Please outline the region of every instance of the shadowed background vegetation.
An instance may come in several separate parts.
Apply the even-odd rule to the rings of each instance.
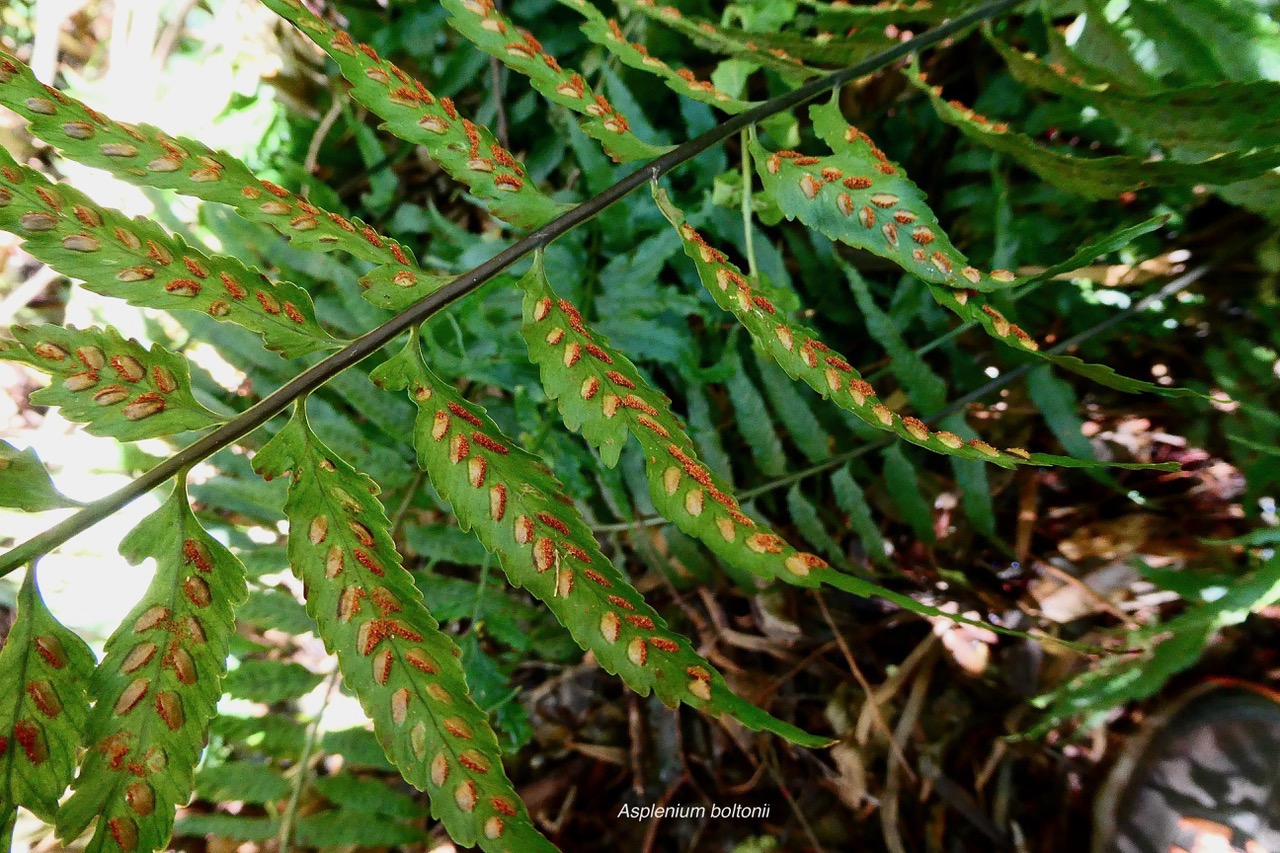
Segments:
[[[448,836],[387,758],[291,574],[287,530],[300,519],[284,471],[328,449],[377,483],[386,519],[378,554],[401,558],[434,618],[459,649],[469,688],[535,828],[564,850],[888,850],[1086,849],[1092,793],[1136,723],[1170,691],[1211,675],[1279,683],[1275,488],[1280,475],[1275,232],[1280,16],[1266,1],[1086,2],[1025,7],[844,88],[826,116],[794,109],[693,158],[664,182],[672,201],[775,313],[811,328],[874,386],[887,409],[966,439],[1141,468],[992,466],[972,447],[946,459],[901,416],[887,432],[856,405],[832,405],[791,377],[783,353],[725,312],[709,264],[642,190],[552,243],[539,259],[544,282],[525,260],[423,324],[421,354],[440,384],[550,466],[606,556],[738,696],[836,746],[811,750],[630,691],[530,592],[503,584],[498,560],[456,520],[448,486],[419,470],[415,401],[388,391],[415,377],[397,345],[327,382],[305,405],[320,451],[282,418],[195,466],[186,478],[193,524],[242,563],[249,589],[225,635],[229,662],[187,803],[175,815],[173,847],[192,850],[447,849]],[[374,76],[352,76],[267,6],[251,2],[91,3],[11,4],[0,11],[0,45],[41,79],[118,121],[145,122],[231,153],[259,177],[399,242],[430,275],[465,273],[540,223],[733,113],[889,47],[976,3],[680,2],[681,16],[627,0],[586,13],[569,0],[510,0],[499,9],[611,104],[612,113],[576,116],[501,43],[491,51],[466,2],[310,6],[445,99],[524,163],[523,193],[544,192],[503,222],[506,199],[488,171],[467,188],[422,145],[387,133],[360,94]],[[751,516],[834,569],[905,597],[896,602],[767,582],[669,519],[691,506],[657,507],[641,444],[566,431],[552,396],[586,387],[533,324],[541,297],[569,299],[595,334],[634,362],[636,378],[668,396],[702,463]],[[239,414],[319,359],[321,345],[281,338],[292,360],[263,350],[263,336],[203,313],[125,307],[128,287],[80,285],[39,259],[29,221],[0,236],[0,325],[106,326],[186,356],[192,403],[170,434]],[[310,294],[316,336],[357,337],[420,294],[377,274],[378,254],[314,253],[224,206],[112,180],[34,137],[2,86],[0,142],[16,163],[77,187],[99,204],[150,218],[207,255],[225,255]],[[124,435],[129,413],[89,436],[67,401],[34,395],[43,374],[2,359],[3,484],[16,509],[0,511],[0,539],[15,545],[58,517],[64,499],[41,488],[40,459],[69,499],[92,501],[173,452],[157,432]],[[152,566],[121,562],[118,540],[164,499],[146,498],[41,562],[43,600],[103,658],[104,643],[146,591]],[[805,170],[877,164],[911,176],[928,204],[885,233],[890,202],[870,230],[829,186],[805,186]],[[618,820],[622,804],[769,804],[767,820]],[[947,238],[994,292],[957,302]],[[60,850],[50,828],[22,809],[15,843]],[[19,607],[19,584],[0,579],[0,634]],[[617,34],[690,75],[661,71],[615,38],[603,15],[617,20]],[[631,148],[601,149],[612,115],[625,116]],[[1085,649],[948,621],[925,607]],[[1006,316],[1040,342],[1043,359],[1017,344]],[[176,572],[136,539],[121,550]],[[910,267],[911,245],[945,257]],[[845,138],[841,115],[870,138]]]

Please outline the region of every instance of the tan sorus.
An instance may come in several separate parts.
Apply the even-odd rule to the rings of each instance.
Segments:
[[[671,632],[621,571],[606,558],[571,500],[559,500],[565,488],[531,456],[508,441],[481,409],[460,399],[455,390],[428,371],[414,339],[402,352],[373,372],[374,381],[386,387],[406,390],[419,408],[415,441],[420,460],[438,493],[450,502],[463,525],[472,529],[497,559],[510,580],[544,602],[584,648],[590,649],[604,668],[644,695],[654,690],[665,704],[691,704],[713,715],[727,714],[752,727],[808,737],[734,696],[708,663],[695,653],[688,641]],[[575,404],[596,409],[595,422],[609,421],[600,398],[612,398],[617,423],[655,437],[637,421],[642,415],[667,428],[669,415],[660,412],[656,403],[631,392],[582,394],[584,371],[592,371],[601,386],[614,387],[606,372],[615,370],[643,390],[631,364],[602,349],[611,360],[581,357],[566,369],[562,353],[571,342],[582,345],[587,333],[574,331],[569,316],[548,289],[525,302],[530,321],[536,309],[544,316],[530,335],[553,356],[556,372],[573,377],[560,387]],[[452,415],[452,405],[465,407],[485,424],[476,430],[509,448],[509,453],[487,455],[488,484],[504,486],[499,514],[490,500],[472,500],[474,490],[449,453],[450,436],[464,420]],[[706,669],[712,681],[691,691],[682,673],[691,665]],[[563,333],[548,345],[543,329],[554,322]],[[449,413],[445,435],[435,438],[441,413]],[[635,651],[637,639],[648,648],[642,656]],[[473,442],[470,453],[483,453]]]
[[[286,512],[292,528],[304,534],[289,537],[290,564],[308,589],[307,607],[339,661],[345,682],[355,691],[383,741],[400,745],[387,751],[407,780],[430,795],[435,812],[455,839],[491,850],[523,849],[549,851],[553,849],[537,831],[502,769],[500,747],[484,713],[470,698],[455,643],[435,625],[390,539],[389,524],[371,481],[333,453],[310,430],[300,407],[287,426],[254,457],[255,467],[266,476],[291,475]],[[464,407],[440,405],[439,413],[448,419],[451,433],[471,428],[473,416]],[[344,556],[345,571],[333,573],[334,551]]]

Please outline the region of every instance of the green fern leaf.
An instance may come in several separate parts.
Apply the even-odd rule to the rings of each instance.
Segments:
[[[370,45],[354,43],[346,33],[333,28],[296,0],[263,0],[264,4],[294,24],[331,57],[353,88],[353,97],[385,121],[387,130],[404,140],[424,146],[446,172],[469,187],[476,196],[490,204],[493,215],[520,227],[532,228],[547,223],[568,208],[541,193],[529,179],[522,165],[496,141],[489,130],[461,117],[450,98],[438,98],[391,63],[382,59]]]
[[[43,602],[37,586],[35,568],[29,569],[18,596],[18,615],[0,652],[0,684],[6,685],[0,703],[0,847],[8,849],[7,825],[10,829],[15,806],[27,807],[43,820],[52,821],[58,807],[58,801],[72,779],[89,709],[86,687],[94,666],[93,654],[83,640],[56,621]]]
[[[289,358],[334,347],[338,343],[318,323],[309,293],[290,282],[271,283],[258,272],[227,256],[208,256],[146,219],[130,219],[114,209],[100,207],[75,188],[50,182],[35,170],[19,165],[0,148],[0,228],[24,238],[26,251],[61,273],[84,280],[88,289],[138,305],[168,310],[199,310],[218,320],[234,322],[261,335],[267,347]]]
[[[844,358],[821,342],[810,329],[781,315],[769,300],[755,291],[741,271],[685,221],[683,213],[671,204],[664,191],[655,187],[655,198],[663,212],[680,233],[687,255],[695,262],[702,283],[719,306],[734,314],[761,348],[770,354],[791,377],[801,379],[818,393],[877,429],[895,434],[912,443],[946,455],[992,463],[1008,469],[1023,464],[1068,467],[1097,467],[1100,463],[1012,448],[1002,451],[978,439],[965,442],[949,431],[932,432],[924,423],[913,417],[903,418],[878,401],[874,390]],[[1146,468],[1143,464],[1116,466]]]
[[[88,432],[130,441],[207,428],[223,421],[198,403],[193,397],[186,359],[155,344],[148,350],[132,339],[126,340],[113,328],[80,330],[50,325],[12,328],[16,341],[0,341],[0,359],[24,363],[51,376],[52,384],[31,394],[32,404],[59,406],[67,419],[85,424]]]
[[[669,398],[652,388],[626,356],[611,346],[606,338],[589,330],[576,306],[557,297],[545,275],[540,256],[520,283],[525,292],[523,333],[532,359],[539,366],[546,394],[556,402],[565,424],[599,449],[604,464],[615,466],[629,433],[636,438],[643,452],[650,495],[658,512],[675,523],[680,530],[699,539],[725,561],[763,578],[803,576],[826,565],[819,557],[795,551],[770,529],[763,527],[742,512],[729,484],[703,463],[682,422],[671,411]]]
[[[670,89],[679,94],[714,106],[728,113],[735,114],[755,106],[756,102],[743,101],[717,89],[713,82],[699,79],[689,69],[677,69],[662,59],[651,54],[643,44],[632,42],[626,38],[616,20],[607,18],[586,0],[558,0],[582,14],[587,20],[579,27],[592,43],[602,47],[628,67],[659,76]]]
[[[1032,276],[1019,278],[1005,269],[985,273],[972,266],[951,244],[917,188],[865,135],[845,122],[835,99],[824,105],[810,107],[816,133],[833,147],[844,149],[832,157],[810,157],[791,152],[770,153],[756,140],[752,144],[763,185],[789,218],[797,219],[832,239],[885,256],[925,283],[939,304],[983,328],[986,333],[1005,344],[1119,390],[1154,392],[1169,396],[1185,395],[1193,392],[1120,376],[1110,367],[1086,363],[1076,357],[1040,354],[1038,342],[989,303],[980,290],[997,290],[1041,280],[1075,268],[1161,225],[1164,219],[1157,217],[1087,244],[1069,258]]]
[[[520,29],[489,0],[441,0],[441,4],[450,14],[450,22],[469,42],[529,79],[533,88],[549,100],[585,117],[581,127],[587,135],[601,142],[606,152],[617,162],[654,159],[672,147],[654,145],[644,142],[631,131],[629,122],[605,97],[594,92],[581,74],[571,69],[562,68],[554,56],[547,52],[532,34]]]
[[[849,518],[850,525],[858,537],[869,560],[879,565],[888,565],[885,540],[876,523],[864,493],[847,466],[839,469],[831,478],[832,486],[837,505]]]
[[[820,71],[808,67],[796,56],[790,53],[787,48],[796,49],[803,40],[778,37],[770,39],[767,35],[718,26],[702,18],[686,15],[673,5],[659,5],[653,0],[618,0],[618,5],[638,12],[686,36],[690,41],[704,48],[752,62],[785,75],[789,79],[807,79],[818,75]],[[770,47],[762,47],[762,40],[771,43]]]
[[[818,16],[821,24],[838,24],[844,27],[901,25],[914,22],[934,23],[958,16],[980,5],[982,0],[905,0],[901,2],[880,2],[870,5],[856,5],[843,0],[828,2],[824,0],[798,0],[802,5],[811,9]]]
[[[338,457],[313,434],[301,403],[290,421],[254,458],[255,470],[269,478],[292,472],[286,512],[290,522],[289,561],[306,588],[307,607],[329,649],[337,654],[344,679],[360,699],[386,753],[409,782],[430,795],[432,813],[459,843],[491,850],[555,850],[536,829],[503,771],[499,744],[484,712],[472,701],[455,643],[439,629],[394,547],[375,483]]]
[[[1013,77],[1025,85],[1084,102],[1117,123],[1133,129],[1147,137],[1169,145],[1212,149],[1211,153],[1253,147],[1272,148],[1280,136],[1280,111],[1275,107],[1280,96],[1280,83],[1268,80],[1250,81],[1224,80],[1212,83],[1157,90],[1124,84],[1108,78],[1088,79],[1082,76],[1078,65],[1070,71],[1062,64],[1047,62],[1033,54],[1019,51],[988,33],[988,39],[1004,58]]]
[[[93,674],[90,691],[95,704],[87,728],[87,749],[71,796],[56,818],[60,838],[74,840],[96,818],[96,828],[87,850],[153,851],[165,847],[172,832],[175,808],[186,803],[193,788],[193,771],[204,746],[209,720],[222,693],[222,679],[234,625],[233,610],[246,596],[245,569],[237,558],[201,527],[189,507],[182,478],[164,504],[125,537],[119,551],[133,565],[153,557],[157,571],[145,595],[106,643],[106,656]]]
[[[809,107],[815,131],[836,153],[826,157],[805,156],[793,151],[770,152],[754,138],[750,146],[763,187],[789,219],[797,219],[830,238],[884,257],[925,282],[980,291],[998,290],[1012,286],[1019,280],[1009,271],[982,272],[954,247],[926,202],[923,192],[861,131],[845,122],[837,99]]]
[[[17,508],[26,512],[37,512],[53,509],[77,506],[81,504],[61,494],[54,485],[47,470],[33,449],[19,450],[7,442],[0,440],[0,506]],[[0,346],[0,359],[4,354],[3,346]]]
[[[0,84],[6,106],[28,119],[32,134],[61,150],[66,157],[102,169],[130,183],[172,190],[201,199],[229,205],[246,218],[269,225],[288,237],[296,247],[324,252],[340,250],[372,263],[402,268],[414,266],[409,249],[380,234],[356,218],[351,220],[324,210],[270,182],[258,179],[242,161],[186,137],[172,137],[149,124],[134,126],[112,120],[76,100],[37,81],[28,67],[0,48]]]
[[[603,667],[644,696],[652,690],[669,707],[686,704],[712,716],[730,716],[752,730],[772,732],[801,745],[815,747],[830,743],[775,718],[730,692],[722,676],[653,610],[625,576],[604,555],[578,512],[563,496],[563,488],[544,465],[507,439],[481,409],[469,404],[427,369],[414,337],[400,354],[374,371],[374,381],[393,389],[406,389],[420,408],[415,436],[420,462],[439,494],[450,502],[462,526],[473,530],[488,550],[496,554],[509,579],[544,602],[583,648],[590,649]],[[624,397],[605,388],[592,395],[602,402],[612,396],[620,408]]]
[[[938,117],[979,144],[1008,156],[1059,189],[1094,199],[1114,199],[1124,191],[1164,185],[1225,184],[1254,178],[1280,165],[1280,146],[1253,151],[1230,151],[1195,162],[1174,159],[1146,160],[1124,155],[1089,158],[1070,155],[1041,146],[1024,134],[1011,131],[1005,123],[992,121],[957,101],[943,99],[941,87],[930,85],[914,66],[906,75],[908,80],[927,94]]]

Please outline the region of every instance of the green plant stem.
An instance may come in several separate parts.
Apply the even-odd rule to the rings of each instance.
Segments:
[[[303,748],[296,766],[297,773],[293,782],[290,798],[282,815],[278,838],[278,853],[289,853],[291,838],[302,791],[305,787],[308,775],[311,758],[314,753],[322,720],[339,677],[339,671],[336,666],[327,679],[323,700],[308,728]]]
[[[93,503],[44,532],[9,550],[0,560],[0,577],[67,541],[188,467],[248,434],[290,406],[298,398],[318,388],[338,374],[360,362],[536,250],[591,219],[639,187],[658,180],[663,175],[742,130],[776,114],[791,109],[1012,8],[1023,0],[995,0],[907,41],[902,42],[867,59],[744,111],[664,154],[588,200],[531,233],[306,370],[239,415],[151,469],[117,491]]]
[[[754,244],[753,223],[753,197],[752,193],[753,177],[751,169],[751,155],[749,145],[749,131],[744,127],[740,132],[742,195],[741,210],[744,233],[744,245],[750,279],[758,282],[758,267]]]
[[[413,480],[406,490],[400,503],[396,510],[391,523],[391,536],[393,540],[397,540],[400,534],[413,500],[420,488],[426,477],[426,473],[424,469],[419,468]]]

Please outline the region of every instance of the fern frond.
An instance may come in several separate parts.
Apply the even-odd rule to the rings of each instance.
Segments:
[[[456,842],[495,851],[555,849],[536,829],[503,770],[498,741],[484,712],[472,701],[455,643],[437,627],[409,573],[403,567],[390,536],[390,524],[376,495],[378,486],[332,452],[311,432],[301,403],[290,421],[254,458],[254,469],[270,478],[292,472],[286,511],[290,522],[289,555],[291,566],[306,588],[307,610],[316,621],[328,649],[337,654],[345,682],[356,692],[387,755],[411,784],[429,793],[433,817],[440,819]]]
[[[656,158],[672,147],[655,145],[643,141],[634,134],[626,117],[602,95],[594,92],[581,73],[561,66],[554,56],[547,52],[532,34],[519,28],[489,0],[441,0],[441,4],[450,14],[450,22],[468,41],[514,70],[528,78],[533,88],[549,100],[585,117],[580,126],[586,134],[602,144],[606,152],[617,162]]]
[[[17,617],[0,652],[0,684],[6,686],[0,698],[0,846],[8,850],[15,806],[24,806],[45,821],[52,821],[60,798],[72,780],[89,710],[86,688],[94,666],[94,656],[83,640],[60,624],[46,608],[38,589],[35,568],[30,568],[19,593]]]
[[[807,79],[822,73],[805,65],[802,60],[788,51],[801,45],[799,40],[785,37],[776,37],[718,26],[702,18],[686,15],[674,5],[660,5],[654,0],[618,0],[618,5],[636,11],[680,33],[696,44],[707,49],[749,61],[786,75],[788,79]],[[762,38],[772,46],[763,46]]]
[[[1211,146],[1217,152],[1252,147],[1271,148],[1280,136],[1280,83],[1269,80],[1244,81],[1224,80],[1219,82],[1155,90],[1125,84],[1106,77],[1085,79],[1078,64],[1071,70],[1058,63],[1049,63],[1032,53],[1019,51],[987,32],[988,40],[1003,57],[1012,76],[1024,85],[1087,103],[1115,122],[1168,145]]]
[[[644,45],[627,39],[617,21],[606,17],[587,0],[558,0],[563,4],[577,11],[587,19],[579,28],[592,43],[602,47],[628,67],[658,76],[672,90],[691,99],[712,105],[728,113],[735,114],[755,106],[757,102],[743,101],[717,89],[711,81],[698,79],[691,70],[674,67],[659,57],[652,55]]]
[[[1065,191],[1095,199],[1114,199],[1123,191],[1165,185],[1224,184],[1251,179],[1280,166],[1280,147],[1274,146],[1254,151],[1230,151],[1194,162],[1169,158],[1155,160],[1119,155],[1091,158],[1074,156],[1041,146],[1024,134],[1013,131],[1003,122],[993,122],[960,102],[942,98],[942,87],[929,85],[925,76],[913,67],[906,74],[908,80],[927,94],[938,117],[979,144],[1010,157],[1049,183]]]
[[[209,720],[220,697],[230,638],[235,631],[233,610],[246,596],[245,569],[238,559],[200,526],[189,506],[182,477],[165,503],[124,538],[119,551],[133,565],[152,557],[157,569],[144,597],[107,641],[105,658],[95,671],[89,689],[94,702],[87,729],[88,751],[84,754],[74,793],[57,814],[58,833],[65,841],[77,838],[96,817],[97,824],[87,850],[149,851],[164,848],[172,832],[175,808],[186,803],[192,790],[194,769],[204,745]]]
[[[1187,396],[1196,393],[1184,388],[1160,385],[1121,374],[1108,365],[1086,362],[1078,357],[1042,352],[1032,339],[1035,349],[1026,348],[1027,341],[1017,333],[1021,330],[992,305],[985,294],[955,289],[942,285],[926,282],[928,288],[936,301],[965,321],[977,324],[989,336],[995,340],[1030,353],[1035,358],[1085,377],[1104,386],[1131,393],[1154,393],[1164,396]],[[1076,254],[1075,259],[1087,256],[1091,259],[1129,241],[1135,236],[1154,230],[1163,222],[1163,218],[1156,218],[1117,232],[1091,244]],[[1078,267],[1081,263],[1065,264],[1056,266]]]
[[[836,99],[810,108],[816,133],[839,153],[829,157],[811,157],[792,152],[770,152],[754,139],[751,144],[763,186],[788,218],[796,219],[832,239],[890,259],[927,285],[937,302],[964,319],[979,324],[987,334],[1005,344],[1119,390],[1156,392],[1166,396],[1190,394],[1186,389],[1166,387],[1120,375],[1109,366],[1090,364],[1074,357],[1040,353],[1037,341],[1007,318],[980,291],[994,291],[1045,279],[1088,263],[1098,255],[1123,246],[1137,236],[1160,227],[1165,219],[1157,217],[1088,243],[1070,257],[1033,275],[1019,278],[1006,269],[985,273],[970,265],[943,232],[919,189],[862,133],[845,122]]]
[[[415,439],[420,463],[440,495],[449,501],[462,527],[473,530],[488,550],[496,554],[509,579],[543,601],[583,648],[591,650],[605,670],[620,677],[641,696],[653,691],[669,707],[684,703],[713,716],[729,716],[753,730],[772,732],[801,745],[816,747],[830,742],[781,721],[731,693],[722,676],[653,610],[625,576],[603,555],[590,531],[558,481],[542,463],[506,438],[483,410],[464,401],[453,388],[433,375],[424,364],[415,336],[403,351],[372,373],[375,382],[391,389],[406,389],[419,408]]]
[[[802,5],[812,10],[821,23],[838,23],[846,27],[901,25],[914,22],[933,23],[957,16],[981,5],[981,0],[904,0],[900,2],[882,2],[866,5],[856,5],[843,0],[798,0]]]
[[[809,107],[816,134],[836,153],[825,157],[805,156],[793,151],[770,152],[755,138],[750,146],[763,187],[789,219],[797,219],[831,239],[884,257],[925,282],[981,291],[1001,290],[1017,284],[1018,278],[1007,270],[979,271],[954,247],[927,203],[923,192],[909,179],[900,166],[890,161],[867,135],[846,122],[835,97],[824,104]],[[1031,349],[1029,338],[1015,335],[1017,341]]]
[[[325,252],[339,250],[378,265],[413,266],[410,250],[355,218],[351,220],[324,210],[270,182],[258,179],[242,161],[190,138],[170,136],[152,126],[116,122],[62,92],[39,83],[28,67],[0,48],[0,85],[5,93],[5,105],[29,121],[32,134],[61,150],[66,157],[104,170],[129,183],[160,188],[231,206],[247,219],[264,223],[285,235],[299,248]]]
[[[599,449],[603,463],[614,467],[629,434],[635,437],[643,452],[649,492],[658,512],[687,534],[696,537],[724,561],[762,578],[804,576],[826,565],[819,557],[791,549],[775,532],[744,514],[729,484],[703,463],[682,422],[671,412],[669,399],[649,385],[629,359],[586,326],[577,308],[556,295],[544,274],[540,256],[520,283],[525,292],[523,329],[531,359],[539,366],[546,394],[556,402],[565,424]]]
[[[15,341],[0,341],[0,361],[21,362],[51,376],[52,384],[31,394],[32,404],[59,406],[67,419],[86,424],[87,432],[131,441],[205,428],[224,421],[200,405],[193,397],[186,359],[155,344],[148,350],[133,339],[126,340],[113,328],[80,330],[51,325],[11,328]]]
[[[0,506],[16,508],[26,512],[38,512],[52,509],[79,506],[79,502],[62,495],[54,485],[48,471],[34,450],[30,448],[20,451],[6,441],[0,441]],[[0,359],[4,348],[0,345]]]
[[[547,223],[568,208],[538,191],[521,164],[497,142],[490,130],[461,117],[450,98],[435,96],[389,61],[382,59],[370,45],[353,42],[349,35],[330,26],[296,0],[263,0],[264,4],[294,24],[332,58],[351,85],[354,98],[384,120],[389,131],[404,140],[424,146],[433,159],[451,176],[468,186],[475,195],[486,202],[495,216],[520,227],[531,228]]]
[[[877,429],[895,434],[910,442],[945,455],[995,464],[1009,469],[1022,464],[1070,467],[1097,467],[1100,463],[1041,453],[1032,454],[1018,447],[1002,451],[980,440],[966,442],[950,431],[934,432],[918,419],[901,417],[878,400],[874,390],[844,358],[819,340],[812,330],[780,314],[769,300],[755,291],[740,270],[685,221],[684,214],[671,204],[664,191],[655,187],[655,197],[661,210],[678,230],[687,255],[694,261],[703,285],[722,308],[735,315],[762,349],[770,354],[790,377],[802,380],[821,395]],[[1150,467],[1139,464],[1117,467]]]
[[[319,325],[309,293],[291,282],[270,283],[262,274],[227,256],[205,254],[146,219],[130,219],[115,209],[98,206],[82,192],[65,184],[54,184],[34,169],[19,165],[0,148],[0,228],[24,238],[26,251],[62,274],[82,279],[89,290],[145,307],[201,311],[218,320],[236,323],[261,335],[267,347],[289,358],[334,347],[339,343]]]

